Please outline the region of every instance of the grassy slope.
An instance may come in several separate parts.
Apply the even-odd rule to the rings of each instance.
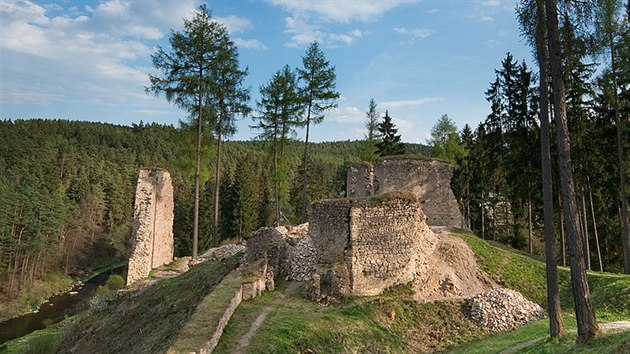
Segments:
[[[574,349],[575,334],[570,334],[568,339],[559,343],[546,343],[547,322],[543,320],[511,332],[487,337],[485,332],[470,321],[464,313],[462,300],[421,304],[412,300],[411,289],[407,286],[398,286],[379,296],[367,298],[349,298],[337,305],[323,306],[304,299],[301,294],[283,295],[283,284],[279,284],[277,291],[263,294],[260,298],[243,302],[226,328],[225,333],[215,352],[220,353],[232,353],[238,346],[238,341],[249,329],[252,322],[265,310],[271,310],[263,325],[253,337],[247,352],[254,353],[295,353],[310,350],[314,352],[356,352],[401,353],[433,352],[450,346],[453,352],[493,353],[533,339],[540,341],[523,350],[536,353],[559,352],[627,352],[630,347],[630,335],[629,331],[606,334],[590,346]],[[109,306],[109,310],[87,316],[65,327],[61,332],[74,334],[63,339],[61,352],[77,344],[89,352],[160,352],[172,345],[177,337],[184,338],[182,329],[202,306],[197,306],[207,292],[211,292],[217,282],[235,266],[235,259],[227,263],[208,262],[193,268],[190,272],[177,278],[164,280],[142,293],[142,298],[122,300]],[[492,245],[469,234],[457,234],[471,245],[484,269],[495,278],[540,304],[545,305],[544,264],[516,251]],[[630,276],[592,273],[589,278],[593,300],[601,321],[630,320],[630,290]],[[571,309],[568,270],[560,269],[563,304]],[[570,330],[576,328],[572,317],[568,311],[565,319]]]
[[[451,301],[420,304],[413,301],[408,287],[400,286],[377,297],[350,299],[339,305],[321,306],[305,300],[299,295],[281,297],[277,291],[241,305],[228,325],[216,353],[231,353],[238,347],[238,341],[248,330],[250,325],[265,308],[272,308],[264,324],[254,337],[246,352],[252,353],[265,352],[272,353],[303,352],[309,349],[315,352],[370,352],[389,353],[406,352],[411,353],[441,350],[448,346],[468,342],[469,346],[453,347],[455,352],[470,352],[489,353],[496,352],[531,339],[545,338],[548,324],[545,320],[523,327],[519,330],[489,337],[463,314],[462,301]],[[469,234],[456,234],[469,243],[477,255],[484,270],[506,286],[520,291],[528,298],[544,306],[546,301],[545,272],[544,264],[521,253],[504,247],[498,247]],[[600,320],[630,320],[630,294],[622,292],[630,286],[630,276],[592,273],[589,277],[593,299]],[[594,344],[601,353],[622,348],[630,341],[630,334],[624,332],[612,335],[617,344],[606,343],[610,336],[603,337],[601,343]],[[569,272],[565,269],[560,269],[562,301],[568,310],[572,307]],[[531,349],[535,352],[553,352],[543,340]],[[571,351],[575,340],[574,336],[561,343]],[[567,314],[566,319],[569,330],[576,327],[573,319]]]
[[[237,267],[239,255],[223,261],[209,261],[199,264],[180,276],[163,280],[139,293],[132,293],[115,300],[105,310],[97,312],[88,312],[78,318],[62,330],[65,335],[61,342],[59,352],[69,352],[73,348],[79,348],[80,352],[94,352],[113,353],[119,352],[150,353],[164,352],[176,339],[179,332],[193,314],[197,306],[204,298],[229,273]]]

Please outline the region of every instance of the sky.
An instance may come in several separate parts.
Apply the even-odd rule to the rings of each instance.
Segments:
[[[341,95],[336,109],[328,112],[323,123],[311,128],[310,141],[361,140],[365,133],[366,113],[370,99],[374,99],[381,114],[388,110],[405,142],[426,143],[432,126],[446,113],[460,129],[467,123],[474,129],[488,115],[490,108],[484,94],[507,52],[511,52],[518,61],[525,60],[532,67],[531,51],[521,36],[514,9],[517,0],[219,0],[207,2],[214,19],[225,25],[238,48],[241,67],[250,70],[244,84],[251,89],[251,107],[255,109],[260,87],[268,83],[274,73],[287,64],[293,68],[300,67],[308,44],[317,40],[336,72],[336,88]],[[0,119],[46,118],[104,122],[121,125],[155,122],[177,126],[188,114],[167,102],[163,96],[156,97],[145,93],[149,75],[160,74],[152,67],[151,56],[159,45],[168,51],[170,31],[181,31],[184,18],[190,18],[201,2],[197,0],[106,0],[94,1],[56,0],[33,1],[19,0],[0,0]],[[250,117],[244,117],[237,122],[238,131],[231,140],[253,140],[260,133],[248,127],[253,124]],[[304,131],[298,131],[298,138],[303,138]]]

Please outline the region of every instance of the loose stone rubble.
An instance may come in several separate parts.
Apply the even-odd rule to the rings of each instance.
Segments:
[[[221,260],[232,256],[239,253],[244,253],[247,249],[245,245],[235,244],[227,244],[229,245],[224,245],[216,248],[212,248],[202,255],[201,258],[208,259],[217,259]]]
[[[508,331],[517,327],[537,320],[546,316],[545,310],[537,304],[526,299],[519,292],[503,288],[497,288],[490,291],[473,296],[467,299],[466,303],[469,314],[472,320],[482,327],[486,328],[490,332],[499,332]]]
[[[289,248],[289,253],[286,280],[305,281],[312,279],[316,269],[316,253],[312,243],[311,237],[307,235],[300,239],[295,246]]]

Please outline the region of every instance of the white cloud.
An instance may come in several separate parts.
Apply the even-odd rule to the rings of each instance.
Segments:
[[[478,18],[479,23],[480,22],[489,22],[494,21],[494,19],[493,17],[488,15],[485,15]]]
[[[359,30],[355,29],[347,33],[340,34],[336,34],[334,33],[328,34],[328,38],[334,43],[335,42],[340,42],[346,45],[346,46],[350,46],[354,41],[356,39],[361,38],[363,37],[365,33]]]
[[[232,34],[246,31],[252,28],[253,26],[250,20],[246,18],[232,15],[225,17],[217,17],[216,20],[224,25],[228,30]]]
[[[96,8],[87,8],[83,12],[76,8],[67,10],[56,7],[43,7],[28,1],[8,1],[0,2],[0,14],[2,18],[0,44],[3,54],[2,76],[3,80],[3,103],[41,104],[90,102],[108,105],[124,102],[143,103],[154,99],[146,95],[143,89],[148,83],[148,74],[152,68],[138,65],[135,60],[147,60],[154,49],[144,42],[161,38],[168,30],[169,21],[160,12],[165,11],[174,16],[185,14],[193,10],[192,1],[186,1],[190,5],[186,10],[181,4],[133,2],[117,0],[100,3]],[[47,8],[56,12],[54,16],[49,14]]]
[[[401,34],[406,35],[411,37],[415,40],[417,40],[425,38],[431,35],[431,31],[425,28],[411,29],[397,27],[393,30]]]
[[[329,113],[329,119],[335,122],[352,124],[364,122],[365,120],[365,113],[356,107],[350,106],[346,107],[337,108],[333,110]]]
[[[423,98],[407,100],[403,100],[389,101],[379,103],[379,107],[380,106],[387,109],[394,109],[406,106],[418,106],[423,105],[434,102],[442,101],[444,99],[440,97],[427,97]]]
[[[268,49],[263,43],[258,40],[254,39],[248,39],[236,38],[235,37],[234,42],[237,46],[237,47],[247,49],[264,50]]]
[[[408,132],[414,127],[414,123],[410,121],[398,118],[393,118],[392,116],[392,122],[398,127],[398,131],[401,132]]]
[[[399,0],[377,1],[372,0],[332,1],[310,0],[270,0],[270,3],[277,5],[294,14],[303,14],[312,13],[327,21],[342,22],[347,23],[353,21],[361,21],[365,22],[374,20],[387,11],[404,4],[418,2],[418,0]]]
[[[285,43],[285,46],[290,47],[300,47],[315,41],[322,42],[326,36],[318,27],[320,26],[308,24],[302,17],[287,17],[285,20],[286,28],[285,32],[291,35],[289,42]]]
[[[491,7],[496,7],[500,5],[501,1],[499,0],[485,0],[487,1],[483,1],[480,3],[484,6]]]

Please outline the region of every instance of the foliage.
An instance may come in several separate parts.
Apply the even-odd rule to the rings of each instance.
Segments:
[[[376,142],[376,153],[381,157],[399,155],[405,154],[405,145],[401,141],[401,136],[397,134],[398,130],[393,122],[391,117],[388,114],[387,109],[385,115],[378,126],[378,131],[382,141]]]
[[[429,145],[433,147],[433,153],[435,157],[448,161],[455,169],[459,169],[459,161],[466,157],[468,153],[463,145],[459,135],[457,127],[453,121],[444,113],[432,128],[430,132],[431,138],[428,142]]]
[[[366,120],[365,127],[367,131],[365,138],[365,143],[364,150],[361,155],[362,161],[375,162],[378,157],[376,148],[376,144],[380,141],[381,138],[378,129],[379,112],[377,110],[377,105],[373,98],[372,98],[369,103],[368,111],[366,113]]]

